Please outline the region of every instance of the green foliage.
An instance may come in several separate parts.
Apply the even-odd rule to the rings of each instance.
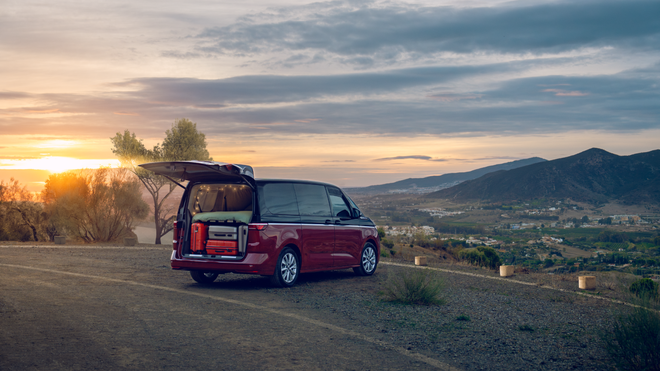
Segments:
[[[381,238],[381,243],[384,247],[388,249],[392,249],[394,246],[394,242],[388,239],[384,238],[382,240]]]
[[[148,206],[141,198],[139,183],[124,169],[112,169],[102,168],[79,173],[73,172],[68,172],[51,175],[47,180],[42,195],[46,211],[50,217],[49,222],[58,233],[66,232],[72,236],[87,242],[100,242],[113,241],[130,234],[132,228],[137,220],[144,219],[148,214]]]
[[[607,230],[602,231],[597,237],[597,241],[607,242],[622,243],[626,241],[628,241],[628,236],[624,233],[620,233],[611,231],[606,229]]]
[[[610,357],[618,369],[635,370],[660,371],[660,314],[654,310],[641,307],[635,309],[631,314],[619,317],[615,322],[611,331],[601,334],[601,338]]]
[[[525,324],[526,325],[519,325],[518,328],[519,331],[532,332],[535,330],[530,326]]]
[[[378,227],[377,230],[379,239],[382,240],[385,238],[385,232],[383,228],[382,227]]]
[[[435,272],[427,269],[405,269],[401,275],[395,275],[391,274],[385,284],[382,294],[385,300],[405,304],[432,305],[440,305],[445,303],[444,299],[440,296],[445,287],[444,282]]]
[[[554,262],[553,260],[548,258],[549,259],[545,259],[544,263],[542,264],[544,264],[544,268],[548,268],[554,266]]]
[[[166,136],[163,142],[162,148],[163,152],[163,157],[165,160],[178,161],[199,160],[206,161],[213,161],[206,148],[207,144],[205,139],[205,135],[197,130],[196,124],[187,119],[183,118],[175,121],[170,130],[166,130]]]
[[[460,315],[458,316],[457,316],[456,320],[459,321],[471,321],[470,317],[466,315]]]
[[[458,252],[458,256],[462,259],[467,261],[471,264],[479,266],[486,267],[490,269],[495,269],[502,265],[501,259],[495,250],[489,247],[480,246],[475,249],[463,249]]]
[[[205,135],[197,131],[196,124],[187,119],[180,119],[175,121],[170,130],[167,130],[162,146],[158,144],[151,150],[147,149],[134,133],[127,130],[122,134],[118,132],[111,140],[113,145],[112,151],[118,158],[121,164],[135,174],[152,196],[154,217],[156,232],[155,244],[160,244],[162,236],[172,230],[175,216],[174,210],[165,207],[164,202],[172,193],[176,187],[174,183],[163,177],[141,168],[137,166],[144,162],[197,160],[208,161],[212,160],[206,148]]]
[[[638,297],[646,300],[650,299],[658,301],[659,296],[659,284],[648,278],[643,278],[633,282],[630,287],[629,290]]]

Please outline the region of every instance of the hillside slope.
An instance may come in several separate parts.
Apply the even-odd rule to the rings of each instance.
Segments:
[[[540,162],[544,162],[547,160],[537,157],[524,159],[477,169],[468,172],[452,173],[442,175],[419,178],[410,178],[396,182],[365,187],[353,188],[347,188],[346,190],[351,193],[371,194],[386,193],[393,190],[399,190],[413,188],[431,188],[429,187],[447,188],[464,181],[478,178],[486,174],[502,170],[509,170]]]
[[[512,170],[495,172],[428,195],[425,197],[452,199],[464,201],[472,200],[493,201],[527,200],[538,198],[548,198],[559,199],[568,198],[578,201],[597,203],[619,200],[629,204],[652,203],[660,203],[660,150],[626,156],[619,156],[597,148],[593,148],[569,157],[530,165]]]

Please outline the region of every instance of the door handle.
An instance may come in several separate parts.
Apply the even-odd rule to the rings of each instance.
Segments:
[[[325,220],[325,224],[332,224],[332,221],[330,220]]]

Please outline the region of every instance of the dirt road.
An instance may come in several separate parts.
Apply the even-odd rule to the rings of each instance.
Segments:
[[[170,247],[142,246],[131,248],[116,246],[56,246],[1,245],[0,250],[0,370],[109,370],[113,369],[170,370],[342,369],[383,370],[449,368],[440,354],[425,355],[389,342],[387,336],[377,337],[363,331],[355,318],[348,318],[340,311],[315,310],[308,305],[299,306],[290,289],[271,289],[268,279],[256,276],[225,275],[209,288],[198,285],[184,272],[172,271],[169,267]],[[298,284],[338,292],[345,290],[374,294],[373,282],[379,277],[355,277],[350,270],[319,274],[303,275]]]

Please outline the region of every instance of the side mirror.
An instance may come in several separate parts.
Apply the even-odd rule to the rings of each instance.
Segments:
[[[357,208],[353,208],[352,211],[352,217],[355,219],[359,218],[362,214]]]

